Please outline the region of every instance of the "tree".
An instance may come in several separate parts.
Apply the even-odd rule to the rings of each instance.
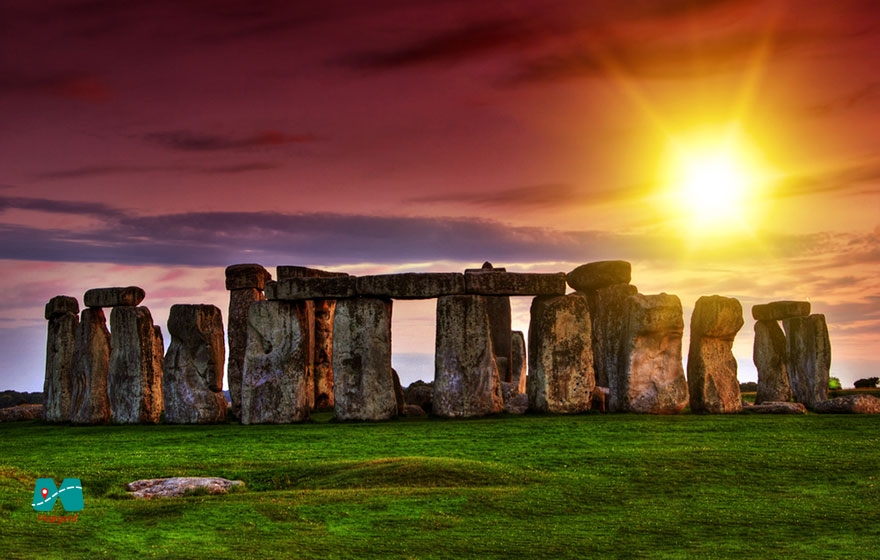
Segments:
[[[830,377],[829,382],[829,390],[839,390],[843,387],[838,377]]]
[[[876,377],[870,377],[872,378],[861,379],[857,380],[854,384],[854,388],[877,388],[880,382],[880,378]]]

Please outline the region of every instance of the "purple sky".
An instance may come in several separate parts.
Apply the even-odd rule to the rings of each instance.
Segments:
[[[454,271],[489,261],[515,271],[564,271],[597,259],[624,259],[633,262],[633,282],[643,293],[668,292],[681,296],[687,320],[697,297],[716,293],[741,299],[747,318],[735,347],[743,379],[753,379],[751,305],[781,299],[807,299],[829,322],[833,351],[832,373],[847,383],[880,372],[880,108],[880,4],[873,1],[806,2],[729,0],[629,2],[288,2],[148,0],[28,1],[0,0],[0,354],[0,389],[41,390],[45,350],[44,302],[61,293],[79,298],[90,287],[136,284],[144,288],[155,320],[163,327],[172,303],[213,303],[226,312],[223,267],[240,262],[317,266],[359,274],[404,271]],[[733,128],[747,138],[773,181],[748,201],[748,228],[707,231],[686,226],[660,175],[669,141],[691,131]],[[394,350],[401,355],[433,352],[433,304],[400,304],[395,307]],[[528,301],[514,302],[515,326],[526,328]],[[711,213],[700,222],[711,230]]]

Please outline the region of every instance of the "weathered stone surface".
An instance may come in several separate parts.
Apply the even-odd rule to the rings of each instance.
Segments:
[[[434,392],[434,382],[426,383],[420,380],[409,385],[405,390],[405,400],[408,405],[418,405],[425,413],[431,413],[432,409]]]
[[[392,305],[389,300],[374,298],[339,299],[336,307],[333,329],[334,412],[337,420],[375,421],[397,417],[398,410],[391,364],[391,327]]]
[[[122,306],[137,306],[145,299],[145,292],[142,288],[134,286],[120,287],[98,288],[88,290],[84,295],[83,301],[85,307],[94,308],[115,307]]]
[[[293,278],[326,278],[333,277],[348,276],[348,273],[338,272],[334,272],[318,269],[300,266],[294,266],[280,265],[276,267],[276,276],[278,281],[281,281]]]
[[[411,404],[405,404],[402,415],[405,417],[424,417],[428,415],[420,406]]]
[[[495,296],[527,296],[550,295],[564,295],[566,290],[565,273],[512,273],[493,270],[465,272],[465,286],[467,294],[473,294]]]
[[[336,300],[315,300],[314,305],[315,314],[314,331],[315,346],[314,351],[314,389],[315,393],[314,404],[315,409],[325,409],[334,407],[334,379],[332,359],[333,331],[333,326],[336,304]]]
[[[590,410],[590,393],[595,385],[590,318],[586,298],[576,293],[565,296],[536,297],[533,301],[530,312],[527,391],[530,409],[541,412],[564,413],[576,413]]]
[[[526,393],[527,368],[528,364],[527,360],[525,338],[522,331],[512,331],[511,336],[512,346],[511,357],[511,372],[510,383],[515,387],[518,393]]]
[[[235,417],[240,418],[241,412],[242,384],[248,333],[248,315],[251,305],[257,301],[264,301],[265,298],[262,291],[256,288],[235,289],[230,292],[230,298],[227,329],[228,348],[227,379],[232,407],[232,413]]]
[[[401,384],[399,376],[396,370],[392,368],[392,377],[398,416],[402,415],[406,404],[405,399],[405,393]]]
[[[678,296],[665,294],[647,296],[640,294],[629,297],[627,307],[628,326],[624,337],[621,369],[618,375],[610,379],[609,409],[616,411],[625,411],[656,414],[672,414],[681,412],[688,403],[688,387],[682,364],[681,348],[683,329],[682,307]]]
[[[528,410],[529,404],[528,395],[519,391],[517,387],[512,383],[505,382],[501,382],[501,388],[504,405],[504,411],[510,414],[523,414]]]
[[[591,393],[591,409],[601,412],[606,412],[607,408],[606,404],[610,390],[609,388],[596,386]]]
[[[73,369],[71,422],[79,424],[102,424],[110,421],[111,411],[108,389],[108,382],[111,342],[110,333],[107,328],[105,314],[101,308],[86,308],[82,312],[76,336]]]
[[[512,337],[511,332],[511,313],[510,298],[506,296],[486,296],[493,349],[501,381],[511,382]]]
[[[807,411],[803,404],[791,402],[768,401],[760,404],[750,405],[744,405],[742,409],[742,413],[767,414],[806,414]]]
[[[135,498],[144,499],[181,497],[199,490],[203,490],[212,495],[225,494],[233,487],[244,488],[244,481],[231,481],[223,478],[213,477],[175,477],[173,478],[149,479],[134,481],[126,486],[127,491]]]
[[[402,273],[398,274],[363,276],[357,278],[357,292],[360,297],[375,297],[399,299],[429,299],[447,295],[465,294],[465,286],[464,275],[459,273]]]
[[[73,369],[76,332],[79,324],[78,305],[74,298],[63,296],[56,296],[46,306],[46,315],[49,320],[48,325],[46,363],[43,392],[44,396],[43,418],[49,422],[65,422],[71,420],[73,383]]]
[[[616,284],[608,287],[594,290],[586,294],[590,313],[592,329],[592,341],[596,384],[605,387],[610,386],[610,379],[616,376],[621,367],[621,357],[623,341],[628,324],[627,319],[628,297],[637,294],[637,287],[627,284]]]
[[[756,404],[771,402],[789,402],[792,396],[788,378],[787,361],[787,345],[785,335],[777,321],[772,320],[757,321],[754,327],[753,361],[758,373]]]
[[[351,298],[357,296],[356,284],[358,279],[353,276],[340,276],[336,277],[316,277],[290,278],[282,281],[266,283],[266,298],[270,300],[280,300],[293,301],[323,299],[336,299]]]
[[[691,411],[699,413],[736,413],[742,409],[742,398],[737,375],[737,363],[732,351],[733,342],[736,334],[744,324],[741,303],[735,299],[715,295],[700,297],[697,301],[691,318],[690,329],[690,342],[687,367],[687,378]]]
[[[824,314],[816,314],[806,317],[793,317],[783,321],[787,344],[789,381],[794,401],[803,403],[810,411],[820,402],[827,400],[830,373],[831,355],[830,341]]]
[[[578,291],[588,292],[618,284],[629,284],[631,280],[631,264],[625,261],[617,260],[601,261],[584,264],[574,269],[566,275],[566,280],[569,286]]]
[[[258,264],[249,263],[247,264],[238,264],[227,267],[225,271],[226,279],[226,290],[249,289],[253,289],[264,290],[266,283],[272,279],[271,273],[267,271],[264,267]]]
[[[35,420],[43,417],[44,404],[21,404],[15,406],[4,408],[0,408],[0,423],[30,420]]]
[[[433,414],[446,417],[472,417],[498,413],[503,410],[503,400],[497,367],[492,348],[488,314],[488,305],[484,297],[472,295],[442,296],[437,301],[435,370]]]
[[[870,395],[849,395],[820,402],[814,405],[814,411],[818,413],[848,413],[871,414],[880,414],[880,398]]]
[[[219,422],[226,419],[227,403],[222,391],[223,367],[225,359],[225,343],[221,310],[212,305],[177,305],[171,307],[168,322],[168,326],[171,342],[164,360],[163,377],[163,394],[166,423],[206,423]]]
[[[110,317],[110,327],[112,334],[108,381],[108,390],[113,420],[120,423],[158,423],[163,409],[162,386],[162,342],[158,341],[149,309],[145,307],[122,306],[113,308]]]
[[[795,317],[804,317],[810,315],[811,307],[810,302],[802,301],[780,301],[767,304],[754,305],[752,308],[752,314],[754,319],[760,321],[769,321],[782,320]]]
[[[240,420],[244,424],[301,422],[309,419],[314,397],[313,376],[312,372],[314,347],[311,328],[314,321],[314,307],[311,302],[296,303],[281,301],[258,301],[251,304],[248,316],[248,333],[242,384],[242,394]]]
[[[79,307],[76,298],[68,296],[59,295],[51,298],[45,307],[44,314],[46,320],[50,320],[55,317],[70,314],[79,315]]]

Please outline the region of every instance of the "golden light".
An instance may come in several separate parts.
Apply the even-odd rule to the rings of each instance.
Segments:
[[[755,150],[734,127],[718,131],[706,131],[670,138],[662,183],[670,212],[685,233],[706,236],[717,236],[747,232],[754,227],[762,214],[760,196],[768,174],[760,163]]]

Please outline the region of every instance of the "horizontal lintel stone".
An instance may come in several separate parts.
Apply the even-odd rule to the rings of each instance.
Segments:
[[[782,320],[797,317],[805,317],[810,315],[811,310],[811,306],[810,302],[804,301],[779,301],[766,304],[753,305],[752,310],[752,315],[755,320]]]
[[[360,297],[382,297],[396,299],[429,299],[449,295],[463,295],[465,291],[465,282],[464,275],[460,273],[403,273],[397,274],[362,276],[357,278],[357,292]]]
[[[319,299],[336,299],[356,297],[356,276],[339,276],[333,277],[291,278],[267,283],[265,293],[267,300],[285,300],[289,301]]]
[[[271,274],[262,266],[258,264],[248,263],[246,264],[238,264],[227,267],[225,271],[226,279],[226,289],[229,290],[255,288],[263,291],[266,283],[272,279]]]
[[[85,307],[92,308],[117,307],[120,306],[137,306],[142,302],[145,297],[145,292],[142,288],[134,286],[127,287],[119,287],[97,288],[88,290],[84,295],[83,301]]]
[[[278,281],[281,281],[293,278],[328,278],[333,277],[348,276],[348,273],[326,271],[324,270],[301,266],[281,265],[276,267],[276,276]]]
[[[507,296],[566,295],[566,273],[518,273],[486,271],[484,272],[466,272],[465,277],[465,286],[467,294]]]

